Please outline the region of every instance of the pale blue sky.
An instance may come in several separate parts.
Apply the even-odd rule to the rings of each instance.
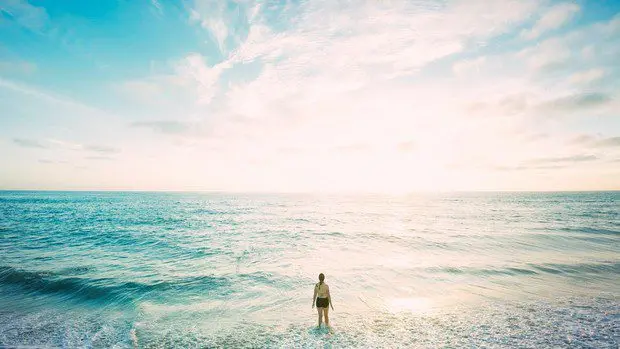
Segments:
[[[461,0],[445,1],[146,1],[46,1],[0,0],[0,153],[3,159],[0,174],[0,189],[157,190],[292,191],[545,190],[589,190],[620,189],[620,1]]]

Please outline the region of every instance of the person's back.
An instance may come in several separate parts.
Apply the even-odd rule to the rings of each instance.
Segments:
[[[315,285],[313,298],[312,303],[312,307],[316,306],[315,305],[315,299],[318,312],[318,327],[320,327],[322,320],[323,316],[325,316],[325,323],[328,328],[329,326],[328,308],[330,305],[333,311],[333,307],[329,290],[329,286],[324,282],[325,277],[323,273],[319,274],[319,282]]]
[[[320,298],[328,298],[329,292],[329,286],[325,283],[320,283],[320,282],[316,284],[315,287],[317,290],[317,297]]]

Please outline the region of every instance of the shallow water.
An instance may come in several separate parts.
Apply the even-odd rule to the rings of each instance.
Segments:
[[[620,192],[584,193],[504,193],[385,196],[234,195],[178,193],[117,193],[17,192],[0,192],[0,345],[79,347],[519,347],[531,348],[572,347],[618,348],[620,337]],[[315,329],[316,313],[311,307],[312,288],[319,272],[325,272],[336,310],[330,313],[334,333]]]

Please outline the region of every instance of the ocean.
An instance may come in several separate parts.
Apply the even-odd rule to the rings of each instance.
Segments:
[[[454,193],[395,195],[326,195],[111,192],[54,192],[0,191],[0,347],[125,348],[598,348],[619,348],[620,336],[620,192],[544,193]],[[316,329],[317,313],[311,306],[313,288],[321,271],[331,291],[334,310],[329,312],[332,331]]]

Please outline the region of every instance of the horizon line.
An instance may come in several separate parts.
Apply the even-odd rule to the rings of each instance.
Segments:
[[[271,194],[288,195],[292,194],[299,195],[332,195],[336,194],[345,195],[381,195],[402,196],[420,194],[470,193],[591,193],[620,192],[620,189],[604,189],[582,190],[503,190],[499,189],[495,190],[432,190],[426,191],[422,190],[403,192],[375,191],[260,191],[250,190],[246,191],[230,190],[168,190],[170,189],[158,190],[130,189],[8,189],[0,188],[0,192],[50,192],[79,193],[176,193],[199,194]]]

